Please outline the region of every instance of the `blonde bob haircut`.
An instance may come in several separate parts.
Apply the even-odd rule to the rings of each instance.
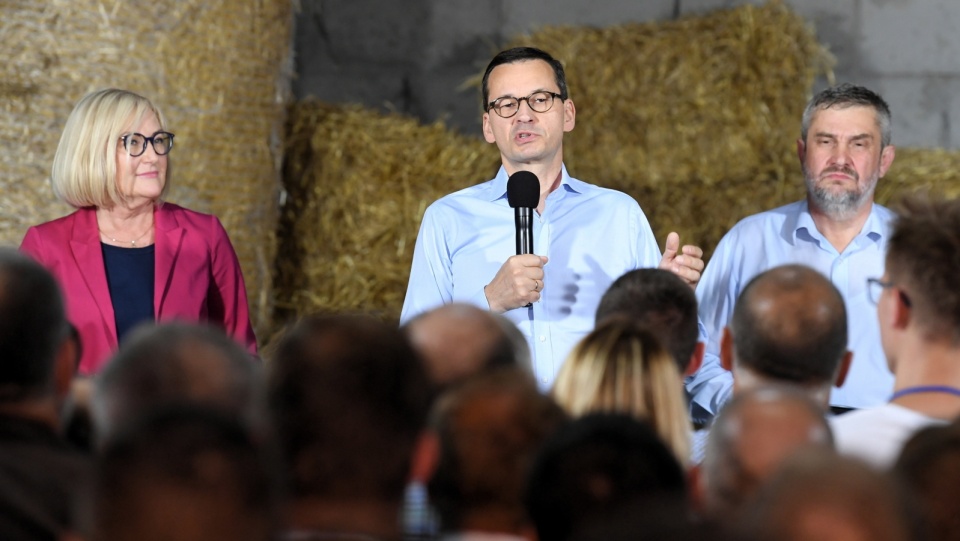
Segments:
[[[132,92],[118,89],[105,89],[90,93],[80,100],[69,115],[54,157],[51,174],[52,187],[57,197],[76,208],[88,207],[109,208],[125,203],[125,199],[118,189],[116,161],[120,137],[126,134],[148,114],[155,114],[162,130],[166,128],[166,121],[160,110],[148,99]],[[161,196],[157,203],[161,202],[169,186],[169,165],[167,177]]]
[[[672,356],[649,331],[632,320],[614,317],[604,321],[576,345],[563,364],[552,389],[553,398],[571,415],[577,417],[592,412],[614,412],[628,414],[650,423],[661,438],[671,449],[681,464],[689,464],[691,426],[683,393],[683,381]]]

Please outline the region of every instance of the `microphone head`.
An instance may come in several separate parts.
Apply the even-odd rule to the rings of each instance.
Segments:
[[[507,195],[510,208],[535,208],[538,206],[540,197],[540,186],[538,177],[530,171],[518,171],[509,177],[507,185]]]

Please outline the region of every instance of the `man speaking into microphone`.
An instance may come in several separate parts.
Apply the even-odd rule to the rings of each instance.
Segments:
[[[607,287],[624,272],[638,268],[658,266],[672,271],[694,286],[703,268],[702,251],[696,246],[679,246],[679,236],[671,232],[662,258],[649,223],[636,201],[626,194],[592,185],[570,177],[563,163],[563,134],[575,128],[576,108],[569,97],[562,65],[545,51],[522,46],[498,53],[487,67],[482,81],[483,133],[487,142],[497,144],[503,162],[496,178],[443,197],[426,208],[414,251],[409,282],[400,323],[447,302],[466,302],[504,315],[518,326],[530,346],[535,374],[541,388],[548,389],[567,354],[581,337],[593,328],[596,308]],[[532,221],[532,253],[522,253],[520,222],[508,196],[517,172],[529,172],[538,180]]]

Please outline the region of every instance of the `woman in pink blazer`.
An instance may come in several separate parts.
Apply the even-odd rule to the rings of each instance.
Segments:
[[[51,177],[55,194],[78,210],[67,216],[30,228],[20,247],[57,276],[66,300],[69,319],[77,327],[82,341],[81,374],[97,373],[129,330],[145,321],[179,320],[210,323],[222,328],[256,356],[257,347],[249,316],[245,287],[239,263],[224,228],[216,217],[162,202],[167,189],[168,153],[172,150],[174,135],[166,131],[164,116],[148,99],[124,90],[111,89],[94,92],[83,98],[70,114],[55,155]]]

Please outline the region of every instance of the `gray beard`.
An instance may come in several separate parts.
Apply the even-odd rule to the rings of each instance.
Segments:
[[[862,191],[856,189],[837,193],[815,184],[815,180],[807,177],[806,181],[808,194],[812,204],[823,213],[835,220],[843,220],[851,218],[866,204],[872,201],[877,181],[869,184],[867,188]]]

